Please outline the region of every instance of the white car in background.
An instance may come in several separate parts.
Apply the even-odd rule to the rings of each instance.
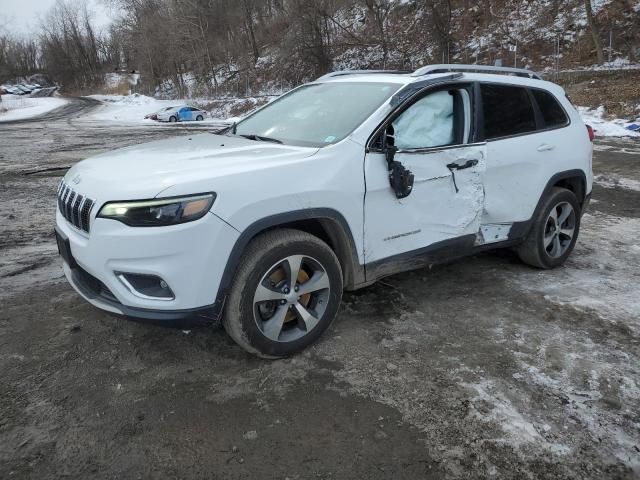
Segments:
[[[7,94],[18,95],[23,95],[24,93],[23,91],[16,86],[6,85],[7,86],[2,86],[2,88]]]
[[[524,69],[434,64],[412,72],[350,71],[333,73],[295,89],[236,123],[222,134],[204,133],[138,145],[97,156],[74,165],[59,184],[56,235],[67,278],[80,295],[101,309],[138,318],[173,320],[193,315],[222,319],[225,329],[235,341],[249,352],[269,357],[289,356],[315,342],[336,317],[344,290],[356,290],[392,274],[441,263],[494,248],[515,248],[523,262],[543,270],[561,266],[572,253],[592,188],[592,129],[587,127],[560,87]]]
[[[169,122],[198,121],[203,121],[208,116],[208,112],[205,111],[192,106],[182,105],[168,109],[162,110],[157,113],[157,121]]]

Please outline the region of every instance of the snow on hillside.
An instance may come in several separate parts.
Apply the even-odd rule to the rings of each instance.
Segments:
[[[64,106],[67,102],[65,99],[57,97],[33,98],[18,97],[14,95],[3,95],[0,105],[0,122],[20,120],[41,115],[60,107]]]

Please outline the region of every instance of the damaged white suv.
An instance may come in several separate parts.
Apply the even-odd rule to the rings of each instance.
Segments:
[[[276,358],[299,351],[319,338],[337,314],[343,291],[364,287],[387,275],[450,260],[491,248],[515,247],[523,261],[540,269],[561,266],[573,249],[592,186],[592,134],[559,87],[526,70],[472,66],[435,65],[412,72],[338,71],[295,89],[253,113],[222,134],[207,133],[130,147],[82,161],[71,168],[59,185],[56,234],[66,276],[80,295],[101,309],[138,318],[174,320],[193,315],[221,318],[229,335],[247,351]]]

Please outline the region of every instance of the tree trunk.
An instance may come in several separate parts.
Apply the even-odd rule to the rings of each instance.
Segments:
[[[591,0],[584,0],[585,9],[588,23],[591,33],[597,56],[597,64],[604,64],[604,54],[601,43],[600,38],[600,33],[599,28],[594,17],[591,4]]]

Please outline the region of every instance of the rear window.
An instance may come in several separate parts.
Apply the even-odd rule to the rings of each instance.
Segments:
[[[486,140],[532,132],[536,130],[535,113],[527,91],[525,88],[515,86],[482,84],[480,88],[483,105],[484,125],[484,132]]]
[[[531,91],[539,107],[545,123],[545,128],[550,128],[563,126],[568,123],[568,119],[564,110],[554,96],[548,92],[542,90],[532,89]]]

